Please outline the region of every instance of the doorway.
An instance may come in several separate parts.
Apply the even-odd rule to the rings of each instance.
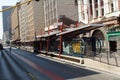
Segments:
[[[110,51],[116,52],[117,50],[117,41],[109,41],[110,49]]]

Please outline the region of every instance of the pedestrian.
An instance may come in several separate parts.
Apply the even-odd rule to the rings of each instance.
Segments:
[[[3,46],[0,42],[0,50],[3,50]]]
[[[3,51],[3,46],[0,42],[0,48],[1,56],[3,56],[3,52],[2,49]]]
[[[10,50],[10,54],[11,52],[12,46],[10,44],[9,52]]]

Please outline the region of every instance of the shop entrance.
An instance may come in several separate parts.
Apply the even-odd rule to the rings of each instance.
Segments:
[[[117,42],[115,41],[110,41],[109,43],[110,47],[110,51],[116,52],[117,50]]]

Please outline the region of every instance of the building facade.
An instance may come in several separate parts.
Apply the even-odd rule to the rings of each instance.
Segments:
[[[35,1],[27,2],[29,3],[25,4],[21,5],[19,11],[19,20],[20,30],[20,34],[22,45],[23,46],[34,48],[40,50],[44,43],[45,47],[44,50],[50,51],[50,46],[54,46],[53,45],[55,41],[59,41],[56,46],[53,47],[58,49],[58,47],[62,45],[63,52],[71,53],[70,52],[70,47],[78,43],[71,45],[73,41],[71,41],[75,38],[79,38],[79,39],[83,37],[86,41],[88,45],[91,44],[93,48],[90,47],[91,46],[86,46],[89,47],[91,50],[95,47],[93,46],[101,48],[102,46],[102,50],[103,52],[107,50],[112,51],[118,51],[120,47],[119,46],[119,34],[120,36],[119,30],[119,26],[120,4],[119,6],[120,1],[118,0],[86,0],[68,0],[70,1],[62,0],[41,0],[37,2]],[[104,24],[105,26],[101,28],[93,28],[91,24],[98,24],[97,26],[101,26],[99,24]],[[73,48],[74,52],[79,52],[81,51],[76,51],[76,48]],[[27,0],[21,0],[21,2],[19,3],[21,3]],[[85,30],[83,25],[87,25]],[[114,44],[115,48],[113,49],[111,48]],[[55,35],[59,33],[61,33],[61,34],[57,36]],[[78,23],[81,28],[76,28],[78,27]],[[96,38],[98,42],[94,42]],[[90,41],[93,41],[93,43],[88,42]],[[82,46],[79,46],[79,50],[80,48]],[[66,32],[68,31],[69,33]],[[82,42],[81,45],[83,44]],[[97,50],[92,50],[95,51]],[[73,28],[73,32],[72,30]],[[62,37],[61,35],[62,33]]]
[[[82,22],[86,24],[96,23],[100,23],[105,24],[105,26],[96,30],[91,31],[91,35],[89,36],[93,36],[98,38],[99,39],[100,39],[102,47],[103,48],[106,50],[112,51],[116,51],[120,49],[119,44],[119,36],[118,38],[120,31],[119,33],[120,30],[119,29],[120,24],[119,26],[119,21],[118,21],[120,13],[120,0],[87,0],[89,1],[83,0],[78,0],[78,4],[79,18],[79,22]],[[110,32],[112,29],[110,29],[115,27],[118,27],[112,32],[114,32],[114,33]],[[114,37],[116,37],[117,37],[117,41],[115,38],[114,39],[112,38],[113,36],[112,34],[113,34],[115,35],[114,36]],[[113,44],[116,48],[114,49],[112,49]],[[115,32],[116,33],[117,33],[116,35],[114,34]]]
[[[18,10],[19,12],[19,7],[15,7],[17,8],[14,8],[11,14],[11,23],[12,37],[12,42],[13,44],[18,46],[18,44],[20,41],[20,34],[19,21]],[[15,4],[18,5],[20,3]]]
[[[60,53],[65,52],[66,49],[65,46],[61,46],[62,44],[63,43],[67,43],[64,41],[60,41],[63,39],[58,36],[56,36],[56,34],[61,32],[63,29],[63,31],[69,28],[76,27],[76,23],[78,22],[78,9],[77,0],[44,0],[44,10],[45,26],[45,35],[39,37],[41,37],[41,42],[42,46],[41,44],[42,47],[39,49],[43,48],[45,48],[41,50],[44,50],[48,52],[49,51],[60,51]],[[61,47],[61,50],[60,48]]]
[[[2,15],[3,15],[3,39],[5,45],[7,41],[8,44],[11,38],[11,19],[10,18],[12,10],[7,10],[9,11],[4,11]],[[2,6],[2,9],[4,9],[12,6]]]
[[[54,24],[59,22],[63,22],[63,24],[67,26],[74,25],[75,25],[75,24],[78,20],[78,10],[77,12],[78,9],[76,0],[68,0],[70,1],[62,0],[44,0],[44,10],[45,24],[45,28],[46,26],[45,31],[48,30],[48,27],[52,27],[49,29],[57,28],[56,24],[55,26]]]
[[[20,30],[20,34],[22,45],[23,46],[27,46],[28,48],[28,46],[33,49],[35,46],[35,41],[37,41],[36,36],[39,35],[40,35],[40,31],[42,30],[43,32],[44,26],[44,18],[43,14],[44,16],[43,11],[44,13],[43,8],[43,2],[42,0],[40,1],[33,1],[29,2],[26,4],[21,5],[19,11],[19,18]],[[21,3],[25,1],[27,0],[21,0],[20,4]]]

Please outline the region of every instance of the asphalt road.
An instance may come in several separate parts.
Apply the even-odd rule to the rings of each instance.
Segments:
[[[50,60],[54,58],[45,58],[41,56],[36,56],[38,55],[29,52],[16,49],[12,49],[11,52],[10,52],[8,48],[4,49],[5,50],[0,51],[0,80],[120,80],[120,77],[112,74],[99,72],[99,71],[90,70],[85,68],[86,67],[79,66],[79,67],[63,62],[52,60]]]

